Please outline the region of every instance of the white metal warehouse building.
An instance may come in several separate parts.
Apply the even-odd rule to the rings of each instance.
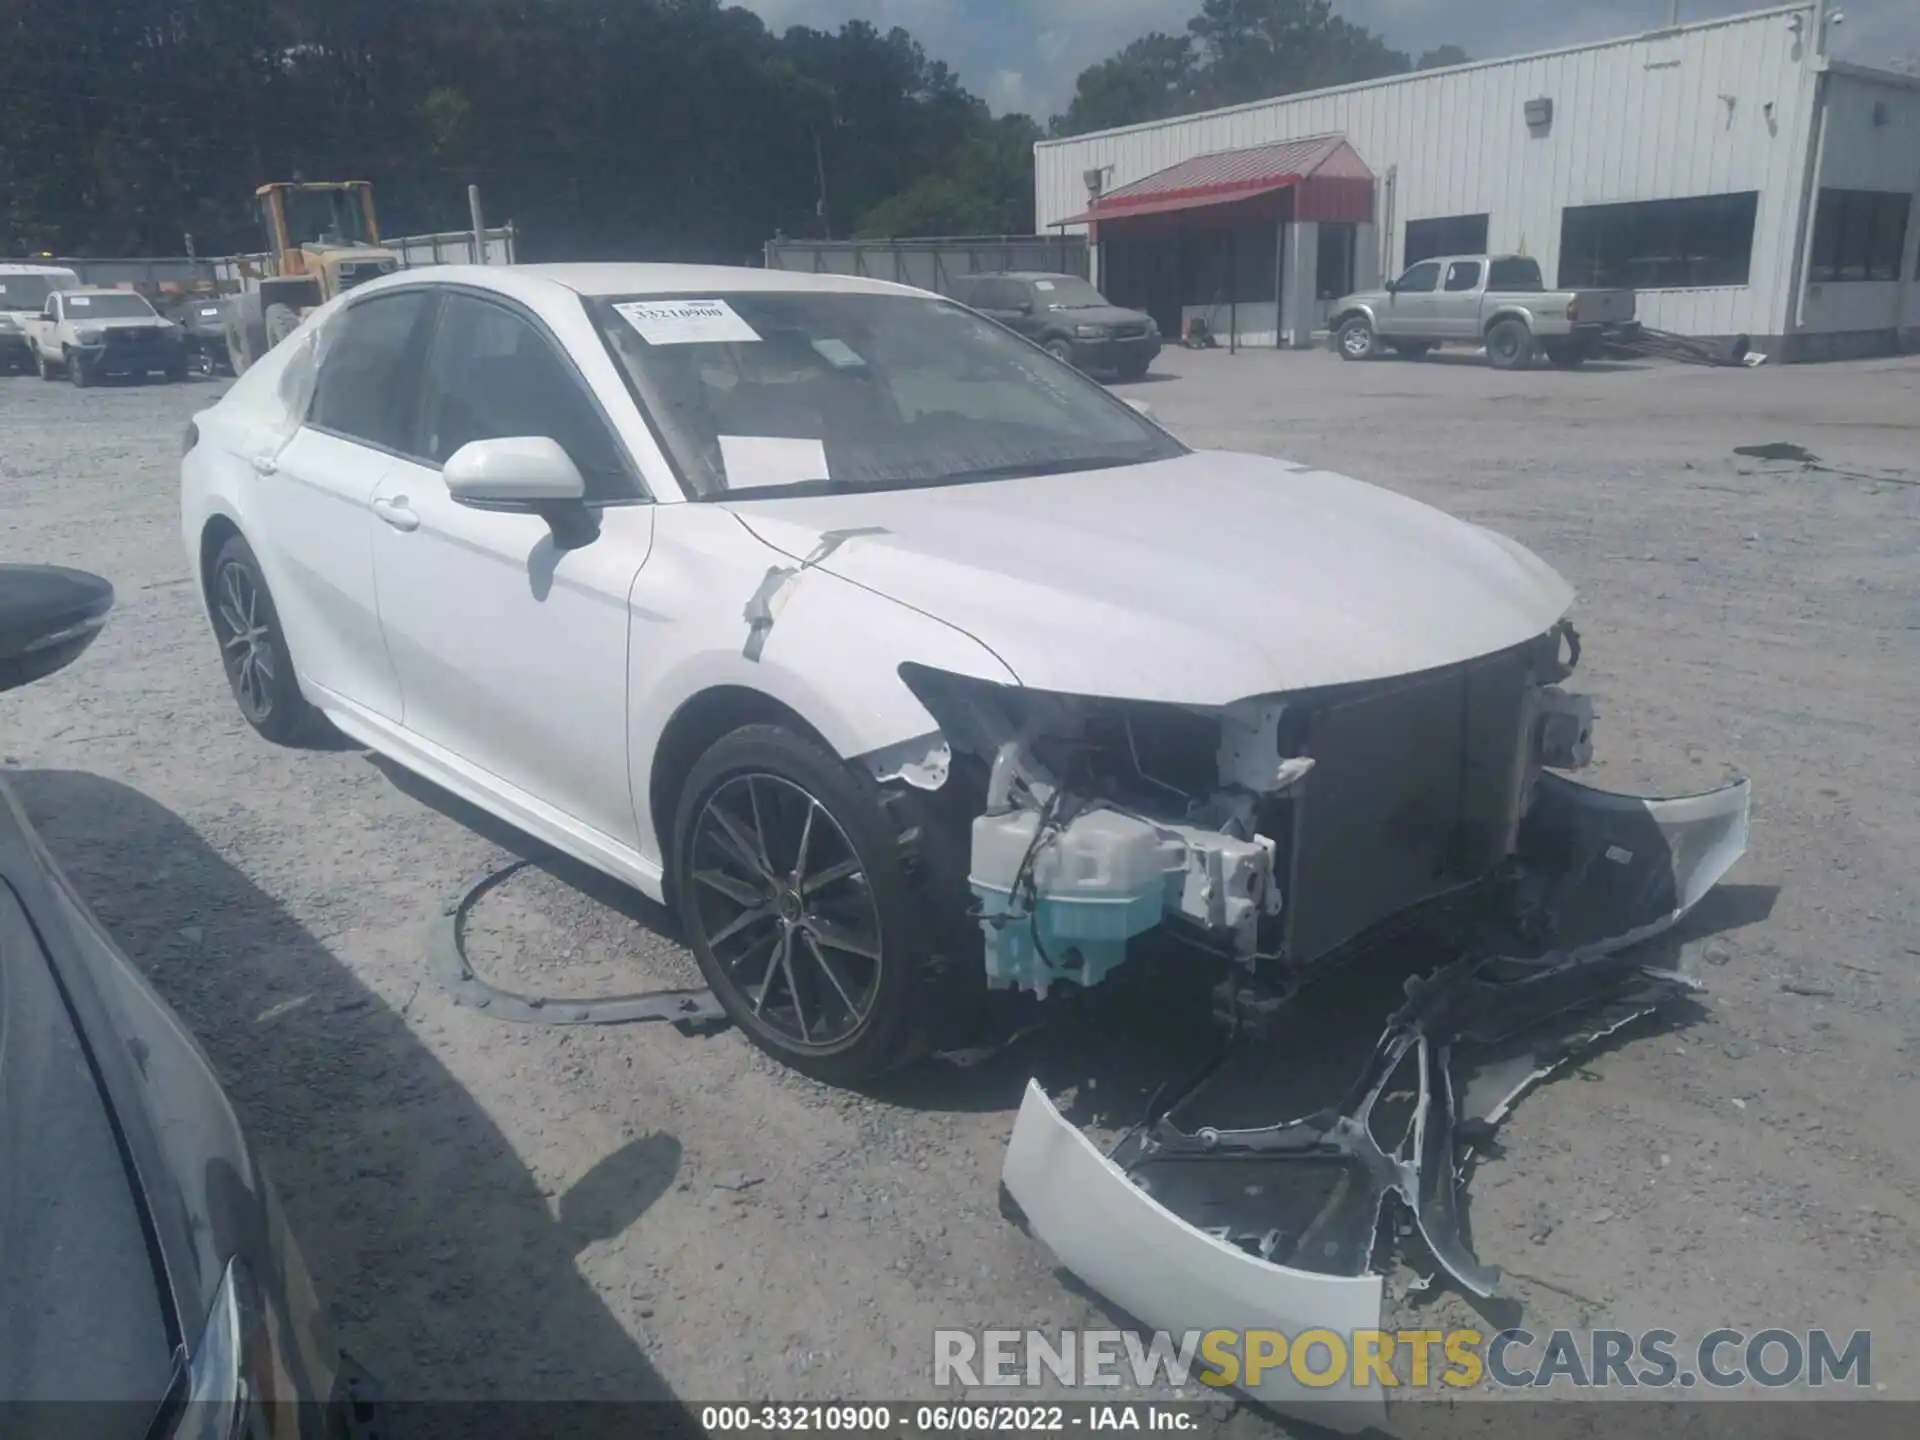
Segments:
[[[1095,280],[1114,302],[1146,310],[1171,334],[1196,315],[1245,346],[1306,346],[1324,333],[1330,301],[1432,255],[1490,250],[1535,256],[1550,285],[1635,287],[1644,324],[1693,337],[1751,336],[1754,348],[1783,360],[1860,356],[1920,347],[1920,78],[1835,62],[1826,55],[1830,6],[1815,1],[1550,53],[1412,74],[1038,144],[1035,172],[1038,229],[1090,236]]]

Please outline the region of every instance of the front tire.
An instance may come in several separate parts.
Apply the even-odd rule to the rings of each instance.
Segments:
[[[678,803],[673,831],[673,892],[684,936],[712,989],[736,1024],[766,1053],[812,1078],[839,1086],[861,1085],[928,1051],[943,1014],[958,1000],[954,983],[983,989],[983,970],[954,971],[965,923],[963,865],[946,830],[923,815],[922,796],[884,788],[812,738],[778,725],[754,724],[721,737],[692,767]]]
[[[86,368],[78,355],[68,354],[66,361],[66,366],[68,377],[75,388],[88,388],[93,382],[93,377]]]
[[[1359,362],[1374,359],[1378,352],[1378,340],[1372,324],[1363,317],[1353,317],[1342,324],[1337,333],[1337,348],[1342,359],[1351,362]]]
[[[1501,370],[1524,370],[1530,366],[1534,358],[1535,344],[1533,335],[1524,323],[1509,318],[1494,325],[1487,335],[1486,348],[1491,366]]]
[[[40,379],[44,382],[53,382],[56,378],[55,373],[44,353],[36,348],[34,357],[35,367]]]
[[[1044,347],[1048,353],[1061,362],[1070,366],[1076,366],[1073,347],[1070,341],[1063,338],[1056,338],[1046,342]]]
[[[258,734],[275,744],[293,744],[313,733],[319,722],[318,712],[302,697],[292,660],[271,595],[256,558],[244,539],[236,535],[228,539],[217,552],[207,583],[214,630],[220,644],[222,664],[243,717]]]

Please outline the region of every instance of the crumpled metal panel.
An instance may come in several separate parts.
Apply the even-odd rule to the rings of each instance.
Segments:
[[[1478,1257],[1463,1225],[1462,1169],[1523,1093],[1620,1028],[1699,987],[1685,975],[1637,962],[1622,950],[1676,923],[1720,880],[1746,847],[1750,794],[1745,781],[1708,794],[1660,800],[1598,791],[1544,775],[1523,833],[1521,901],[1553,948],[1538,957],[1467,956],[1407,982],[1405,997],[1339,1103],[1300,1118],[1254,1128],[1181,1127],[1174,1122],[1221,1073],[1217,1066],[1105,1158],[1030,1085],[1009,1152],[1004,1182],[1041,1238],[1071,1271],[1152,1329],[1266,1326],[1286,1332],[1377,1324],[1380,1279],[1372,1267],[1390,1200],[1411,1220],[1433,1261],[1470,1294],[1491,1296],[1501,1272]],[[1306,1391],[1274,1376],[1253,1393],[1323,1424],[1342,1423],[1321,1413],[1330,1396],[1349,1399],[1346,1389]]]

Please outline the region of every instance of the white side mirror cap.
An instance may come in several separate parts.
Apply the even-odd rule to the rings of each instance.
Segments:
[[[1142,416],[1149,419],[1154,419],[1153,411],[1147,402],[1135,398],[1123,397],[1126,404]]]
[[[586,494],[583,477],[564,449],[549,437],[513,437],[474,441],[463,446],[444,464],[443,477],[450,493],[458,502],[539,506],[582,500]]]

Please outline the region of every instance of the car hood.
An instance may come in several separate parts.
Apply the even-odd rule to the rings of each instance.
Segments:
[[[1149,318],[1146,313],[1115,306],[1096,306],[1085,308],[1050,308],[1047,313],[1050,318],[1069,324],[1097,324],[1113,326],[1145,323]]]
[[[1514,541],[1377,486],[1263,457],[1203,452],[1126,468],[944,487],[732,502],[729,508],[761,539],[782,553],[948,622],[990,648],[1026,686],[1059,692],[1209,706],[1252,696],[1416,673],[1493,653],[1544,635],[1567,610],[1575,592],[1553,569]]]
[[[99,319],[76,317],[70,322],[75,329],[81,328],[118,331],[155,329],[168,330],[175,328],[173,322],[157,317],[126,317]]]

